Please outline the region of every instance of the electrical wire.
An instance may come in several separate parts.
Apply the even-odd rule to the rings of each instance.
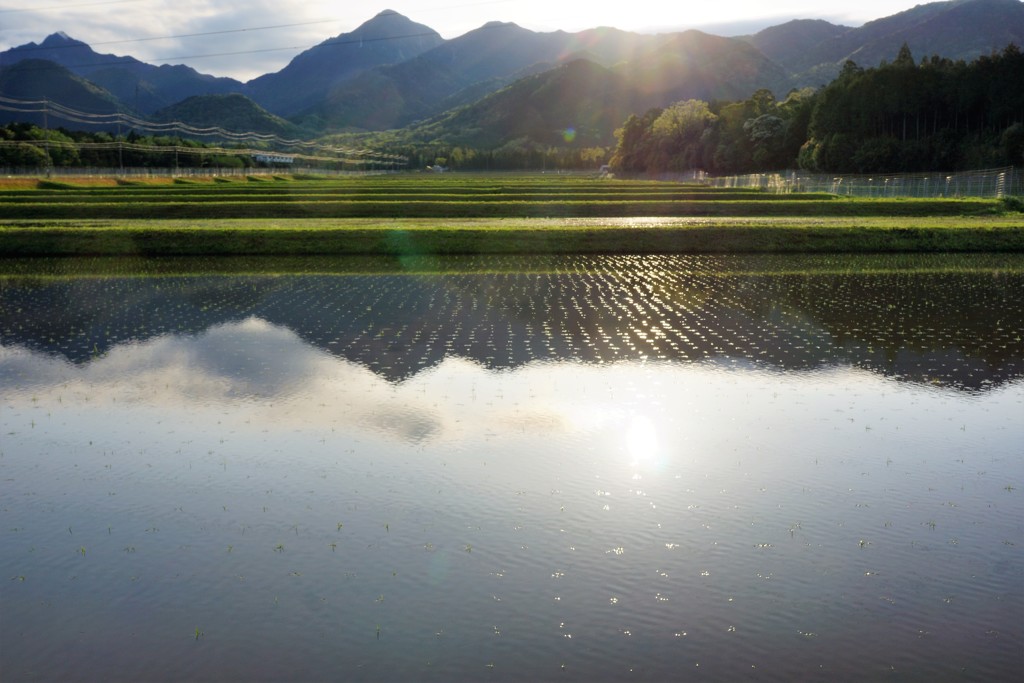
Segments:
[[[406,157],[365,149],[354,149],[315,141],[281,137],[275,134],[252,131],[231,131],[218,126],[204,127],[193,126],[182,121],[162,122],[151,122],[120,111],[101,113],[84,112],[49,100],[21,100],[0,95],[0,110],[24,114],[40,114],[53,117],[59,120],[99,127],[124,127],[157,134],[177,134],[190,137],[204,137],[239,143],[257,143],[278,148],[273,152],[263,149],[259,153],[275,153],[319,159],[329,158],[321,155],[327,154],[393,161],[407,161]],[[295,150],[303,150],[314,153],[310,155]]]
[[[301,45],[283,46],[235,51],[189,55],[181,55],[151,58],[156,62],[168,63],[178,60],[189,60],[258,54],[285,51],[307,51],[322,47],[330,47],[412,39],[439,35],[435,30],[426,31],[395,36],[387,36],[364,38],[351,38],[349,33],[341,34],[335,39],[329,39],[315,45]],[[125,60],[132,60],[138,64],[153,65],[133,58],[126,56],[110,60],[76,64],[68,68],[79,69],[96,68],[123,64]],[[194,35],[205,36],[252,30],[266,30],[285,27],[290,25],[279,25],[249,29],[235,29]],[[505,24],[487,24],[475,30],[490,30],[504,28]],[[159,38],[143,38],[95,44],[98,45],[121,42],[140,42],[146,40],[155,40]],[[52,49],[38,47],[32,48],[17,48],[18,51],[23,50]],[[167,36],[171,38],[192,36]],[[40,66],[35,68],[44,69],[49,67]],[[81,47],[81,45],[59,47]],[[88,48],[89,44],[81,43]],[[397,11],[391,14],[398,15]]]
[[[306,22],[266,26],[252,27],[195,33],[125,39],[117,40],[86,43],[76,40],[72,44],[51,45],[53,46],[36,45],[32,47],[24,46],[13,48],[20,52],[44,51],[80,48],[84,46],[89,48],[110,45],[185,38],[204,37],[229,34],[297,27],[330,23],[337,23],[337,19],[323,19]]]
[[[0,8],[0,14],[5,13],[13,13],[36,12],[57,10],[62,11],[66,11],[79,8],[119,4],[124,4],[140,2],[147,2],[151,0],[102,0],[100,1],[68,5],[41,7],[9,8]]]
[[[180,55],[154,58],[153,61],[160,62],[165,64],[176,61],[259,54],[284,51],[306,51],[322,47],[330,47],[371,43],[427,37],[439,35],[433,31],[422,32],[393,36],[371,38],[328,40],[313,46],[303,45],[296,45],[213,53],[207,53],[191,55]],[[134,65],[152,65],[146,62],[142,62],[133,57],[126,56],[108,60],[74,64],[70,66],[60,65],[64,68],[71,69],[87,69],[120,65],[124,64],[125,60],[132,60]],[[43,70],[50,68],[47,64],[29,68]],[[38,48],[27,48],[33,50]]]
[[[102,151],[129,151],[145,153],[170,153],[200,155],[247,156],[256,157],[261,156],[296,159],[306,161],[314,161],[355,164],[373,161],[403,165],[408,159],[395,155],[379,155],[373,159],[357,153],[344,157],[297,153],[297,154],[273,152],[263,149],[249,148],[193,147],[177,145],[146,145],[122,141],[93,143],[89,142],[41,140],[25,141],[16,141],[0,140],[0,148],[13,148],[25,144],[35,145],[46,144],[51,149],[74,147],[77,151],[89,150]]]

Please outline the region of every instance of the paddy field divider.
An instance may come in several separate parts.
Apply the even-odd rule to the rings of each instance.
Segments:
[[[142,255],[235,254],[612,253],[891,251],[1024,251],[1024,215],[1013,201],[988,199],[890,199],[843,197],[825,193],[788,194],[657,181],[626,181],[568,176],[518,176],[396,174],[381,176],[324,179],[283,176],[179,182],[109,180],[86,183],[43,180],[0,187],[0,256],[134,254]]]

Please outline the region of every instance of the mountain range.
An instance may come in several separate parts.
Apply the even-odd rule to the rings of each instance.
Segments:
[[[244,82],[200,73],[188,66],[152,65],[128,56],[104,55],[62,32],[0,53],[0,96],[18,100],[45,99],[89,113],[128,112],[155,120],[182,120],[193,125],[245,125],[249,131],[310,135],[405,128],[470,146],[496,146],[521,138],[556,145],[566,129],[573,128],[575,144],[610,145],[613,132],[627,115],[687,98],[730,100],[747,98],[758,89],[769,89],[781,97],[792,88],[823,85],[833,79],[848,59],[866,67],[894,59],[903,43],[919,58],[934,55],[966,61],[1013,44],[1024,45],[1024,4],[1019,0],[952,0],[924,5],[853,28],[818,20],[794,20],[744,37],[726,38],[695,31],[649,35],[602,28],[578,32],[534,32],[510,23],[493,22],[448,41],[434,30],[392,11],[383,11],[353,31],[330,38],[296,56],[284,69]],[[24,119],[42,125],[43,115],[0,110],[0,122]],[[48,126],[85,127],[83,121],[64,121],[49,113]]]

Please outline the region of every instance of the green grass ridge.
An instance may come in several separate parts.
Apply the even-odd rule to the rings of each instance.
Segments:
[[[1016,210],[1020,202],[979,199],[863,199],[820,194],[774,194],[755,190],[715,189],[693,184],[649,181],[628,181],[548,175],[518,176],[397,174],[382,176],[324,179],[300,176],[248,177],[235,182],[179,178],[156,184],[124,182],[99,187],[43,180],[30,189],[0,189],[0,256],[140,255],[155,256],[214,255],[616,253],[839,252],[932,252],[955,251],[1024,252],[1024,215]]]

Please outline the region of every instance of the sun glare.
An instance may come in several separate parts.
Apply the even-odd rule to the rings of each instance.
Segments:
[[[631,465],[636,466],[652,465],[658,461],[660,453],[660,446],[658,433],[655,424],[647,417],[643,415],[635,415],[631,419],[625,435],[627,452],[629,456]]]

